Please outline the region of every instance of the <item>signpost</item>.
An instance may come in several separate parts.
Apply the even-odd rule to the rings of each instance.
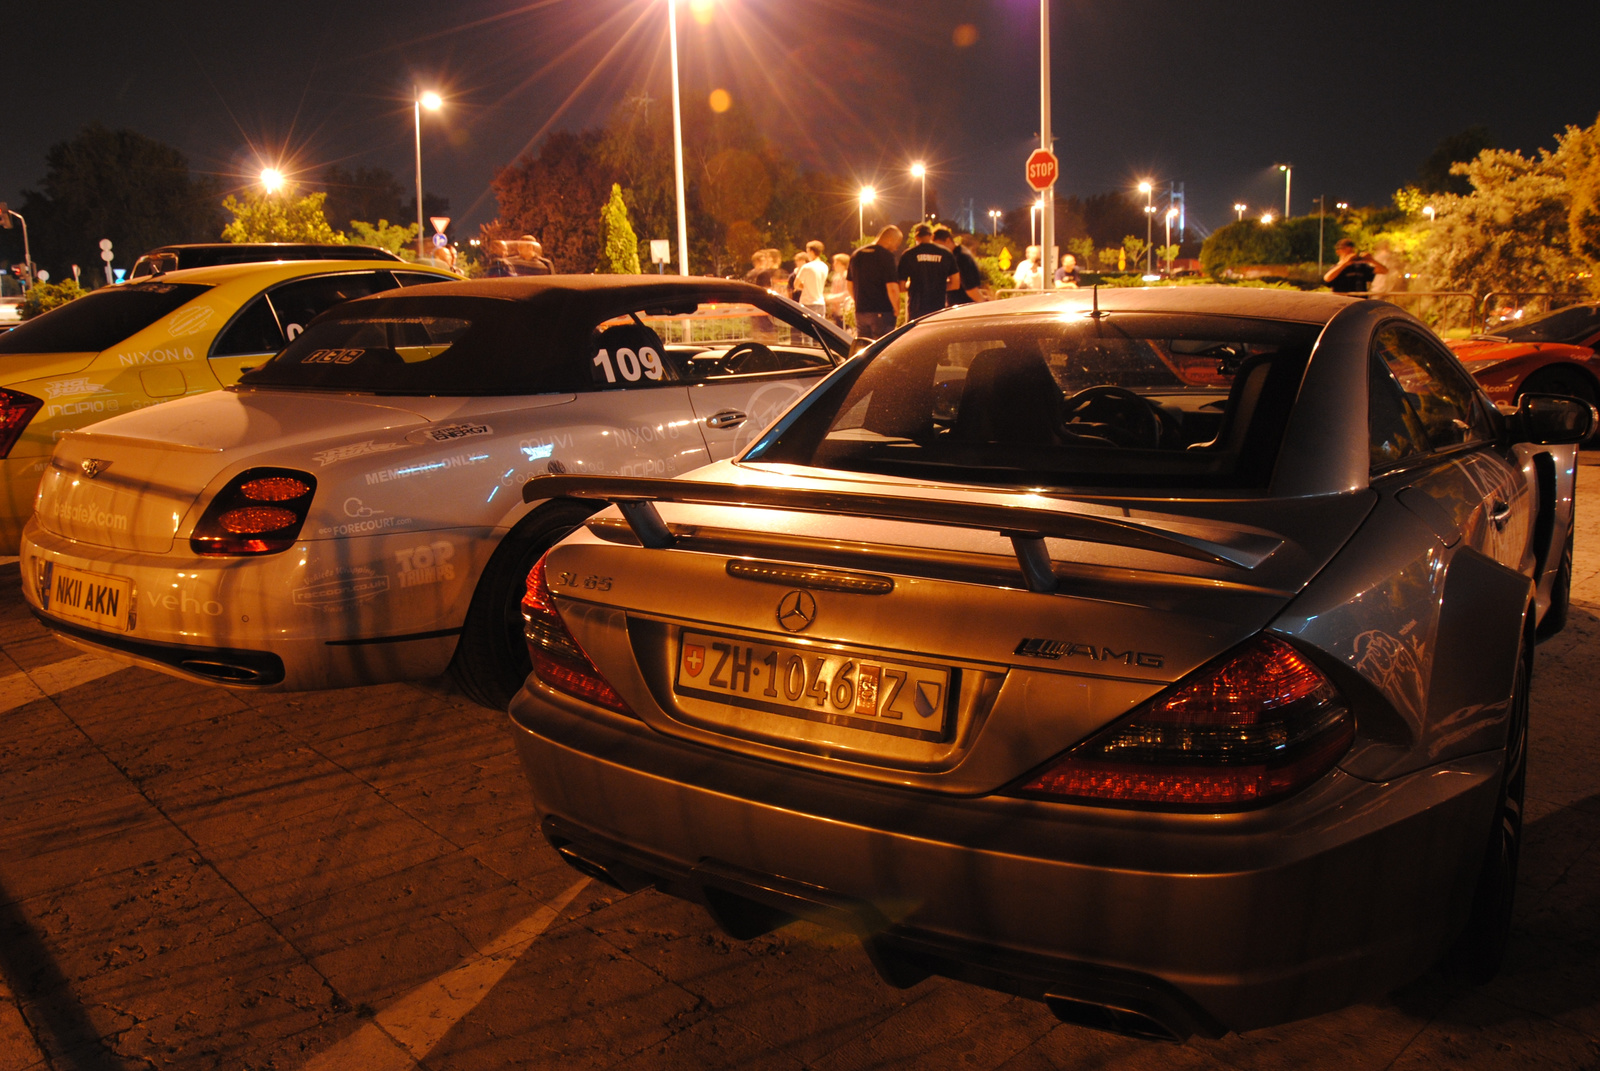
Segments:
[[[101,252],[100,256],[105,265],[105,275],[108,286],[117,281],[114,277],[111,263],[114,258],[111,239],[100,239],[99,246]]]
[[[651,262],[658,266],[658,274],[664,273],[664,267],[670,260],[670,240],[652,239],[650,243],[650,250]]]
[[[1054,184],[1059,173],[1059,162],[1053,152],[1053,137],[1051,126],[1052,70],[1051,65],[1050,0],[1040,0],[1041,49],[1040,54],[1040,135],[1039,149],[1030,158],[1030,173],[1035,162],[1048,166],[1048,179],[1034,186],[1040,193],[1040,217],[1042,250],[1040,280],[1040,289],[1050,288],[1057,262],[1055,247]]]

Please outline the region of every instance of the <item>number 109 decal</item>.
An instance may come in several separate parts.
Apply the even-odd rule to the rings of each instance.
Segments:
[[[599,382],[599,373],[603,372],[606,384],[618,383],[618,375],[625,382],[637,382],[643,379],[657,381],[663,380],[664,369],[661,357],[653,348],[646,346],[636,350],[625,347],[616,348],[614,356],[607,349],[600,349],[592,361],[597,371],[595,379]]]

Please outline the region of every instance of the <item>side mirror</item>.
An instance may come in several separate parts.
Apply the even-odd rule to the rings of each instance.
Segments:
[[[1513,439],[1518,442],[1546,445],[1579,444],[1591,438],[1600,422],[1600,413],[1589,403],[1569,396],[1545,394],[1524,394],[1518,408],[1510,419]]]
[[[851,342],[848,354],[848,358],[854,358],[871,346],[875,340],[862,337],[857,337]]]

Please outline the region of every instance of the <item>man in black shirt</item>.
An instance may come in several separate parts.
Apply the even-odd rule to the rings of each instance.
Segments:
[[[1334,248],[1340,258],[1338,263],[1323,277],[1334,293],[1367,293],[1377,274],[1386,274],[1388,269],[1369,254],[1358,254],[1354,242],[1348,239],[1339,239]]]
[[[882,231],[875,242],[861,247],[851,257],[847,271],[847,281],[856,311],[857,336],[870,339],[880,338],[894,329],[898,311],[900,288],[896,257],[903,235],[899,228],[892,225]]]
[[[946,292],[953,286],[959,286],[959,267],[953,252],[933,242],[933,228],[925,223],[919,223],[912,233],[917,242],[900,257],[898,278],[908,281],[908,322],[946,307]]]
[[[946,291],[947,303],[951,306],[988,300],[990,296],[985,286],[981,268],[976,259],[956,237],[949,227],[941,225],[933,230],[933,242],[954,254],[958,267],[959,283]]]

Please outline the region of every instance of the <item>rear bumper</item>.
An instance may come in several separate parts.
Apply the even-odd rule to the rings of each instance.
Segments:
[[[1493,811],[1500,757],[1484,756],[1377,786],[1337,772],[1286,803],[1240,816],[1182,816],[1047,804],[1001,797],[955,798],[899,790],[795,770],[668,739],[629,719],[584,709],[527,687],[511,704],[516,739],[548,837],[574,861],[705,903],[733,933],[760,920],[759,904],[780,915],[810,915],[857,931],[890,980],[930,969],[1072,1007],[1097,1008],[1107,1017],[1160,1026],[1132,1031],[1180,1037],[1247,1029],[1297,1019],[1381,994],[1428,969],[1464,920]]]

